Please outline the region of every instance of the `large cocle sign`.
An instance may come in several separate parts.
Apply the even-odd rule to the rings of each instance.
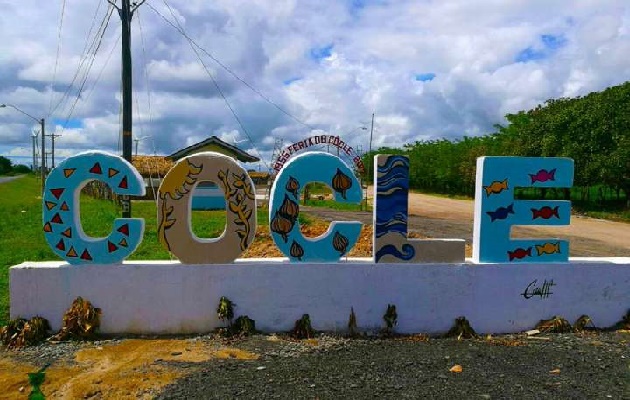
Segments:
[[[255,191],[253,183],[246,171],[233,159],[214,152],[203,152],[180,159],[165,177],[159,189],[157,207],[159,240],[167,250],[185,264],[225,264],[235,261],[252,243],[257,228]],[[557,239],[510,240],[510,228],[515,225],[568,225],[570,221],[570,201],[526,201],[514,199],[514,188],[519,187],[571,187],[573,182],[573,161],[566,158],[483,157],[478,160],[473,245],[473,261],[477,263],[531,263],[568,261],[569,242]],[[47,242],[57,255],[71,264],[119,264],[133,252],[143,239],[144,219],[116,219],[109,235],[104,238],[91,238],[84,233],[80,223],[79,197],[81,189],[91,180],[105,182],[117,195],[144,195],[144,186],[140,175],[133,166],[120,157],[102,152],[92,151],[68,158],[52,171],[46,182],[43,200],[43,229]],[[363,195],[359,182],[349,167],[338,157],[322,152],[309,152],[292,157],[279,171],[272,188],[269,205],[269,226],[274,242],[291,263],[337,262],[348,253],[357,242],[362,224],[358,222],[332,222],[327,232],[316,238],[305,238],[300,231],[299,217],[301,192],[310,182],[323,182],[331,188],[336,202],[361,203]],[[409,159],[399,155],[377,155],[374,164],[374,263],[464,263],[464,241],[460,239],[411,240],[407,238],[407,202],[409,187]],[[225,232],[219,238],[201,239],[195,236],[190,225],[192,193],[198,183],[211,180],[222,189],[225,195],[227,220]]]

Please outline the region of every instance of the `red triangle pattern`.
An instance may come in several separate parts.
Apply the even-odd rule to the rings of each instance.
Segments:
[[[56,213],[51,220],[52,223],[61,224],[63,224],[63,222],[59,214],[60,213]]]
[[[91,173],[98,174],[102,174],[102,169],[100,165],[100,163],[96,162],[93,167],[88,171]]]
[[[126,175],[121,181],[118,186],[120,188],[124,189],[128,189],[128,181]]]
[[[110,241],[108,241],[108,251],[111,253],[117,250],[118,248],[115,244]]]
[[[65,251],[65,244],[63,240],[64,239],[60,239],[60,240],[55,247],[60,250],[63,251]]]
[[[65,190],[65,188],[56,188],[54,189],[50,189],[50,191],[55,198],[58,199],[59,199],[62,194]]]
[[[122,233],[127,236],[129,236],[129,228],[128,224],[125,224],[116,230],[121,233]]]
[[[89,261],[93,260],[91,256],[87,250],[86,248],[81,255],[80,258],[84,260],[89,260]]]

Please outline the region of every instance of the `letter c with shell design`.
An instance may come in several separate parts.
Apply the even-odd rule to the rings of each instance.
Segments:
[[[271,191],[269,212],[270,230],[272,238],[280,250],[293,262],[334,262],[345,256],[356,243],[359,236],[362,224],[358,222],[332,222],[326,233],[314,239],[304,237],[300,231],[299,218],[299,206],[301,189],[310,182],[323,182],[332,188],[335,200],[340,202],[360,204],[363,196],[360,184],[348,166],[338,157],[322,152],[309,152],[297,156],[287,162],[277,175]]]

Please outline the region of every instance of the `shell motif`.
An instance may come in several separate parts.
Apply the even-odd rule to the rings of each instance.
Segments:
[[[336,192],[340,193],[344,200],[346,198],[346,192],[352,185],[352,180],[349,176],[345,174],[337,167],[337,171],[332,180],[332,187]]]
[[[286,191],[293,194],[296,199],[297,199],[298,191],[300,189],[300,185],[297,179],[296,179],[292,176],[290,176],[285,186]]]
[[[276,212],[273,218],[270,223],[270,231],[280,234],[286,244],[288,241],[287,235],[293,227],[294,223],[277,212]]]
[[[302,246],[297,242],[294,240],[290,248],[290,255],[295,258],[296,258],[301,261],[301,258],[304,254],[304,250]]]
[[[294,223],[297,219],[299,212],[299,204],[293,201],[285,194],[284,200],[281,206],[278,211],[278,213],[288,219]]]
[[[335,232],[333,239],[333,247],[335,250],[340,252],[340,255],[344,255],[347,249],[347,247],[349,243],[348,238],[338,232]]]

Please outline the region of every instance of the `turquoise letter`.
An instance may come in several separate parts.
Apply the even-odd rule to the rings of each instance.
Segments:
[[[542,200],[532,201],[514,201],[514,191],[515,187],[559,187],[570,188],[573,183],[574,169],[573,160],[566,158],[482,157],[477,160],[477,169],[473,241],[473,261],[479,263],[490,263],[513,262],[527,263],[568,262],[569,246],[567,241],[555,239],[528,239],[510,240],[510,228],[515,225],[570,225],[571,202]]]
[[[71,264],[108,264],[119,263],[131,254],[142,241],[144,229],[144,220],[122,218],[114,220],[114,229],[106,238],[93,238],[86,235],[83,231],[80,220],[80,192],[87,182],[94,180],[106,183],[115,194],[141,196],[146,194],[142,178],[135,168],[123,158],[103,152],[94,151],[79,154],[65,160],[52,170],[46,181],[43,203],[43,217],[45,237],[49,245],[56,254]]]

